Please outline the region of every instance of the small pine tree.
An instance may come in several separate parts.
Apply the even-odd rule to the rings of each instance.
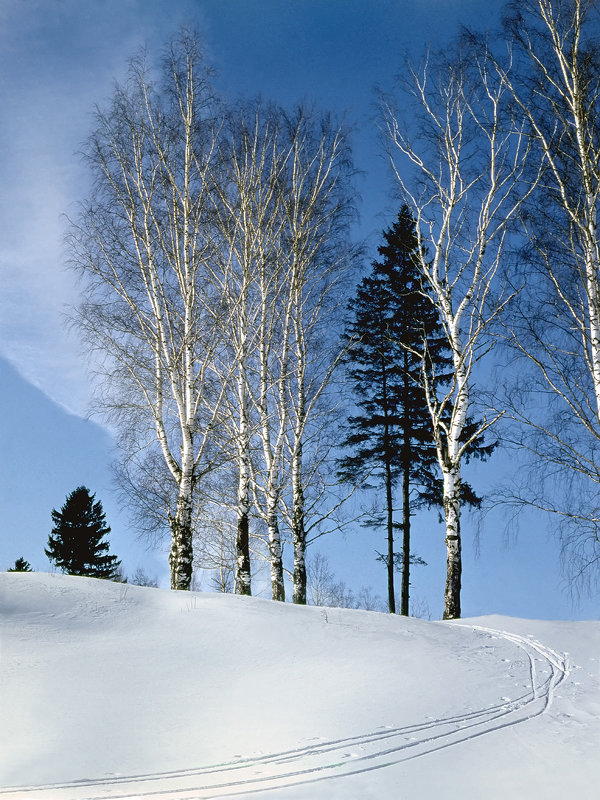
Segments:
[[[67,574],[110,579],[116,579],[119,574],[120,561],[116,556],[107,554],[111,545],[103,538],[112,530],[106,523],[101,501],[94,502],[95,498],[85,486],[80,486],[69,495],[60,512],[53,509],[51,513],[54,526],[48,540],[48,547],[45,552],[51,562]]]
[[[6,570],[9,572],[32,572],[31,564],[22,557],[16,559],[14,566]]]

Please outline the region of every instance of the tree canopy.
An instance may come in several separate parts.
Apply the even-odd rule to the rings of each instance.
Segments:
[[[84,486],[79,486],[67,496],[66,501],[59,512],[53,508],[51,515],[54,526],[48,540],[48,546],[45,550],[46,555],[53,564],[67,574],[110,579],[117,579],[120,560],[115,556],[109,554],[110,544],[105,538],[112,529],[107,525],[101,502],[95,500],[95,496]]]

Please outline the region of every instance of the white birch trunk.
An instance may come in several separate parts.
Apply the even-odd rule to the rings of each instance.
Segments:
[[[458,619],[461,615],[461,604],[460,600],[462,568],[460,518],[460,498],[461,488],[460,465],[448,463],[443,467],[443,499],[446,531],[447,568],[443,619]]]
[[[540,0],[541,14],[550,34],[563,82],[563,91],[571,114],[576,143],[580,177],[585,199],[584,209],[570,206],[565,191],[561,192],[573,224],[579,229],[585,264],[584,282],[589,331],[586,346],[595,395],[597,417],[600,421],[600,328],[599,245],[597,237],[596,205],[600,189],[598,177],[598,159],[600,153],[595,142],[590,139],[590,127],[587,117],[589,113],[581,81],[580,46],[584,9],[581,0],[575,0],[573,11],[572,26],[573,33],[571,45],[565,53],[565,43],[558,28],[558,21],[548,0]],[[554,166],[553,171],[562,187],[562,177]],[[548,148],[546,155],[552,161],[552,153]]]
[[[264,271],[264,263],[261,275],[261,311],[259,355],[260,363],[260,383],[258,408],[264,465],[262,472],[262,491],[264,498],[264,518],[267,528],[270,560],[272,600],[285,601],[285,592],[282,545],[279,524],[279,505],[282,486],[282,464],[283,448],[288,418],[287,401],[289,336],[291,293],[289,287],[283,286],[288,296],[283,315],[278,306],[285,298],[278,284],[284,280],[280,265],[273,265],[274,274]],[[277,424],[272,435],[273,422]]]
[[[205,214],[212,202],[207,193],[215,143],[210,93],[198,44],[191,35],[182,34],[163,62],[163,91],[147,81],[148,70],[143,58],[133,60],[127,85],[115,89],[111,106],[97,114],[97,127],[89,141],[87,153],[96,177],[90,203],[71,239],[83,273],[90,278],[89,304],[83,305],[78,320],[89,341],[107,352],[102,368],[110,383],[103,406],[123,424],[128,475],[141,476],[141,487],[134,487],[141,498],[148,483],[162,503],[154,516],[169,524],[172,536],[169,560],[172,588],[189,589],[192,578],[194,496],[223,394],[213,393],[214,359],[219,340],[219,312],[207,299],[214,254],[212,234],[206,235]],[[175,492],[151,460],[159,450],[177,488]],[[147,496],[139,504],[147,509]],[[142,430],[145,423],[155,431]]]
[[[223,193],[224,233],[240,272],[238,284],[228,287],[230,301],[235,310],[236,359],[240,362],[238,377],[238,406],[232,413],[239,418],[239,429],[236,433],[239,448],[238,535],[238,574],[235,590],[248,594],[250,577],[245,543],[250,509],[256,512],[266,525],[271,566],[273,600],[285,600],[282,549],[278,515],[282,480],[281,471],[282,453],[285,434],[285,406],[276,402],[285,391],[288,333],[281,334],[281,271],[285,258],[280,240],[281,170],[287,154],[281,152],[279,127],[281,120],[276,111],[259,103],[241,108],[229,120],[229,140],[225,159],[231,182],[231,195]],[[277,375],[277,358],[281,364]],[[254,446],[260,442],[260,450]]]
[[[438,456],[443,478],[443,503],[446,531],[447,570],[443,619],[459,619],[461,614],[462,547],[460,521],[461,503],[461,463],[464,450],[461,441],[469,409],[469,372],[465,364],[466,357],[459,330],[458,320],[454,317],[453,324],[447,327],[453,352],[454,376],[456,388],[450,421],[445,428],[446,438],[442,453],[438,444]]]
[[[585,283],[589,331],[589,360],[595,395],[597,417],[600,424],[600,297],[599,274],[600,264],[599,245],[597,235],[597,218],[596,205],[600,188],[598,179],[594,180],[593,174],[597,168],[596,164],[590,163],[590,155],[594,160],[597,153],[590,153],[585,138],[585,111],[582,97],[578,95],[578,85],[574,78],[575,127],[585,194],[585,216],[582,234],[585,258]]]
[[[194,380],[195,374],[195,356],[193,346],[194,339],[193,332],[195,321],[194,274],[192,244],[190,235],[191,213],[190,185],[192,164],[193,108],[193,85],[188,81],[181,108],[185,134],[184,164],[181,195],[181,249],[175,257],[174,264],[179,280],[184,309],[182,340],[183,344],[182,385],[182,397],[176,396],[180,410],[181,438],[181,466],[176,516],[172,523],[173,539],[170,558],[171,588],[189,590],[191,586],[193,566],[193,535],[192,516],[195,475],[195,460],[193,431],[195,424]]]
[[[238,461],[237,523],[235,593],[243,595],[251,595],[251,570],[249,536],[249,523],[251,504],[250,487],[251,475],[250,452],[250,439],[247,392],[245,369],[243,362],[239,369],[238,380],[239,426],[237,447]]]
[[[269,492],[267,499],[267,524],[271,570],[272,599],[278,601],[285,601],[285,589],[283,575],[283,562],[281,540],[278,519],[279,515],[278,492],[274,490]]]
[[[306,546],[304,495],[302,467],[302,450],[301,437],[297,436],[292,461],[292,485],[293,497],[292,520],[292,533],[294,557],[293,592],[293,600],[294,604],[307,605]]]
[[[171,536],[172,541],[169,558],[171,581],[171,589],[178,590],[189,590],[191,585],[193,566],[192,518],[193,500],[193,475],[188,462],[188,468],[182,471],[182,475],[179,485],[179,493],[175,516],[170,520]]]
[[[564,243],[578,261],[578,244],[584,261],[581,277],[581,295],[578,300],[570,297],[551,261],[547,261],[548,276],[554,285],[563,308],[581,334],[583,349],[593,386],[596,421],[600,426],[600,252],[597,229],[597,204],[600,193],[600,148],[597,141],[597,123],[590,119],[592,98],[586,96],[581,42],[586,14],[590,12],[591,6],[579,0],[563,5],[552,0],[534,0],[528,9],[542,26],[550,51],[539,52],[537,40],[530,38],[526,24],[520,40],[532,64],[540,75],[540,85],[536,92],[537,98],[544,98],[544,88],[548,93],[547,116],[529,102],[514,84],[509,85],[525,119],[529,122],[554,180],[561,206],[572,229],[571,240]],[[573,136],[573,149],[569,157],[569,167],[566,173],[561,159],[565,154],[562,142],[556,149],[555,135],[561,136],[566,130]],[[576,191],[574,197],[570,191],[570,183],[574,180],[579,184],[583,197]],[[549,380],[551,390],[561,394],[561,388]],[[565,395],[569,395],[570,389],[566,386]],[[550,53],[550,61],[543,58]],[[560,102],[551,99],[556,95]],[[560,103],[565,105],[560,112]]]
[[[295,366],[296,382],[296,415],[292,448],[292,512],[291,519],[294,556],[293,601],[297,604],[306,604],[306,535],[303,463],[303,441],[307,417],[305,376],[306,370],[306,356],[302,323],[302,298],[298,295],[296,302],[294,325],[295,331],[295,352],[296,362]]]
[[[496,280],[507,227],[534,186],[520,192],[529,141],[504,118],[508,80],[485,48],[456,53],[456,64],[442,60],[438,74],[432,77],[429,64],[420,75],[413,71],[414,91],[423,136],[411,141],[388,103],[383,104],[391,144],[415,167],[419,177],[412,191],[402,171],[393,164],[406,203],[414,217],[419,241],[419,266],[425,291],[440,316],[452,355],[453,367],[450,382],[434,373],[427,357],[427,342],[424,342],[423,379],[443,482],[443,500],[446,529],[447,571],[444,619],[460,617],[461,565],[461,461],[467,447],[499,418],[497,413],[489,423],[484,419],[469,441],[462,441],[469,410],[472,369],[485,343],[489,343],[487,329],[509,300],[511,295],[496,294]]]

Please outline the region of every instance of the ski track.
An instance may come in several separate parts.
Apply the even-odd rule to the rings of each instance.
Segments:
[[[528,657],[529,687],[519,697],[506,699],[485,708],[405,726],[381,728],[366,734],[321,741],[316,736],[314,743],[288,750],[187,769],[31,786],[16,786],[0,790],[0,800],[87,800],[163,797],[171,800],[220,798],[247,795],[368,772],[414,759],[534,718],[546,712],[552,704],[555,690],[569,674],[567,658],[532,638],[480,626],[462,625],[484,636],[508,641],[524,652]],[[536,667],[536,660],[544,662],[545,674]]]

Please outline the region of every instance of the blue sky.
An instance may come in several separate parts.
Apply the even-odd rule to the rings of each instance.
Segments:
[[[287,103],[305,99],[344,115],[355,128],[355,164],[362,172],[359,236],[367,238],[368,261],[374,256],[382,229],[392,222],[398,207],[373,122],[375,86],[389,87],[404,68],[406,53],[419,58],[427,45],[441,46],[453,36],[461,22],[482,27],[498,18],[502,2],[474,0],[81,0],[0,0],[0,380],[0,570],[22,555],[37,569],[49,569],[43,550],[50,529],[50,508],[61,506],[67,493],[83,482],[101,499],[113,530],[110,542],[129,573],[139,565],[166,581],[166,556],[136,541],[111,482],[112,441],[99,420],[86,419],[91,382],[76,340],[64,327],[64,309],[78,297],[72,273],[65,269],[62,243],[64,218],[86,191],[86,172],[76,153],[89,130],[93,106],[109,97],[114,80],[124,75],[128,58],[143,44],[155,50],[183,23],[195,26],[205,37],[208,54],[218,72],[217,87],[229,96],[258,94]],[[507,549],[503,514],[497,511],[483,522],[480,557],[476,559],[470,519],[465,517],[464,614],[473,615],[493,612],[536,617],[587,617],[597,615],[596,602],[585,600],[576,608],[561,587],[557,544],[548,535],[546,519],[526,518],[516,542]],[[374,550],[384,548],[373,533],[360,529],[319,543],[338,575],[356,588],[367,585],[385,597],[384,569],[374,561]],[[415,548],[430,564],[414,570],[413,593],[437,617],[441,613],[444,573],[443,531],[432,514],[415,521]],[[479,467],[471,479],[478,488],[491,485],[507,462],[501,458]]]

